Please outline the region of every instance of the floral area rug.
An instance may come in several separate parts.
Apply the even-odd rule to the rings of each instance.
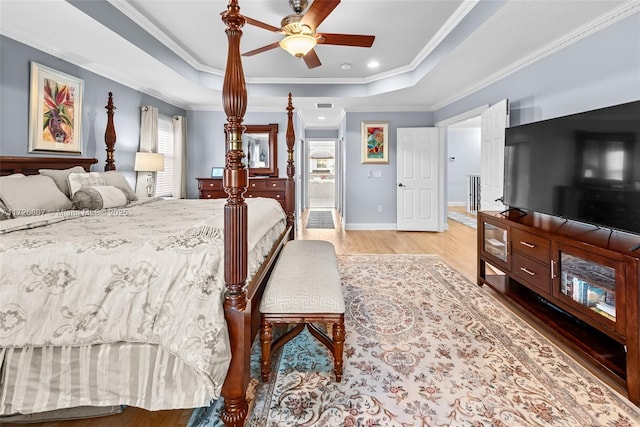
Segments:
[[[308,333],[302,333],[274,355],[271,381],[263,384],[259,378],[259,346],[255,344],[249,426],[568,426],[640,426],[640,410],[585,369],[499,302],[445,264],[437,255],[339,255],[339,263],[347,308],[344,376],[341,383],[335,382],[331,354]],[[217,413],[213,414],[190,426],[214,426]]]

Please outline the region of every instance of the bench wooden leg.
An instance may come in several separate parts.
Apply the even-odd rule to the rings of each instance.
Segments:
[[[344,317],[345,316],[341,316],[340,320],[334,324],[333,329],[333,345],[334,367],[334,371],[337,382],[341,382],[342,377],[343,373],[343,353],[345,336]]]
[[[271,355],[272,337],[272,330],[273,324],[270,322],[263,318],[261,324],[260,338],[261,342],[261,374],[263,382],[268,382],[270,374],[271,366],[271,361],[270,359]]]
[[[343,372],[343,354],[345,337],[344,314],[316,314],[312,315],[300,314],[262,314],[260,333],[261,349],[261,376],[264,383],[269,381],[271,366],[271,354],[300,333],[306,326],[310,333],[329,349],[334,359],[334,371],[337,383],[342,380]],[[287,331],[273,342],[273,324],[297,324],[294,328]],[[313,324],[313,321],[326,324],[330,322],[333,326],[331,340],[326,333]]]

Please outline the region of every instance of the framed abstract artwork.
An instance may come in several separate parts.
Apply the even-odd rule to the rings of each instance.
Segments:
[[[361,127],[361,137],[362,163],[375,163],[382,164],[389,163],[388,122],[369,122],[363,121]]]
[[[84,81],[80,79],[31,61],[30,100],[29,131],[29,152],[58,152],[68,154],[82,154],[81,126],[82,110],[82,101]]]

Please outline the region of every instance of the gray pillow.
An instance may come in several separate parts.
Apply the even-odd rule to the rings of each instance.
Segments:
[[[70,193],[69,189],[68,178],[69,173],[81,173],[85,172],[84,168],[80,166],[76,166],[68,169],[59,170],[53,169],[39,169],[40,174],[48,176],[52,178],[60,190],[68,197],[70,197]]]
[[[139,199],[122,173],[115,171],[107,171],[102,174],[105,181],[105,185],[118,187],[126,191],[129,201],[135,201]]]
[[[83,187],[76,191],[73,196],[73,203],[77,210],[97,210],[125,206],[129,201],[126,190],[118,187],[110,186],[95,186],[93,187]]]
[[[51,177],[44,175],[30,175],[32,176],[16,177],[6,176],[0,178],[0,197],[9,211],[14,217],[38,215],[46,213],[71,209],[73,205],[69,199],[61,192]]]
[[[82,173],[69,173],[67,180],[68,180],[69,190],[71,197],[73,196],[78,189],[85,187],[91,187],[101,185],[105,185],[105,180],[102,173],[98,172],[84,172]]]

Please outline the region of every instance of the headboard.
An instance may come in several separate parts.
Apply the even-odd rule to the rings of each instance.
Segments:
[[[38,174],[38,169],[65,169],[77,166],[82,166],[88,173],[92,164],[98,163],[98,159],[94,158],[64,157],[28,157],[0,156],[0,177],[14,173],[22,173],[26,175],[31,175]]]

